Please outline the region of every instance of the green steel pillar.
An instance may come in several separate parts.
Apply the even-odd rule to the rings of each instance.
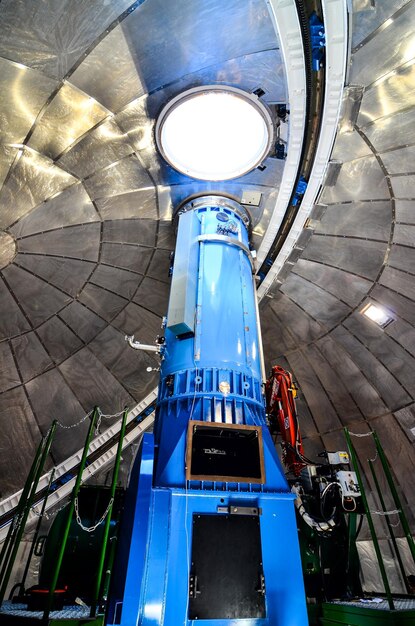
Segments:
[[[43,616],[43,621],[47,623],[50,611],[52,607],[54,595],[56,588],[64,555],[72,519],[75,505],[75,500],[78,495],[87,458],[89,447],[94,431],[98,415],[98,409],[96,406],[93,412],[82,455],[74,488],[72,492],[65,525],[59,552],[55,565],[53,576],[49,591],[46,607]]]
[[[410,592],[410,587],[408,583],[404,567],[402,560],[393,530],[392,526],[389,519],[387,515],[385,515],[385,519],[388,527],[389,533],[394,549],[397,559],[398,563],[405,585],[408,595]],[[376,488],[383,512],[386,513],[387,510],[376,473],[372,461],[368,458],[369,467],[370,467],[375,486]]]
[[[99,597],[107,548],[113,504],[118,478],[120,464],[121,460],[122,446],[126,428],[126,423],[128,412],[125,408],[123,415],[122,422],[114,466],[110,496],[110,504],[106,517],[103,537],[100,555],[97,575],[94,593],[91,603],[90,617],[95,617],[96,615]]]
[[[409,526],[406,516],[403,510],[399,496],[393,480],[392,474],[384,452],[377,435],[374,431],[373,435],[376,447],[390,489],[397,509],[399,513],[399,517],[403,528],[414,563],[415,563],[415,545]]]
[[[376,554],[381,575],[390,610],[394,610],[394,605],[392,595],[387,576],[385,567],[376,534],[373,522],[365,492],[355,450],[351,440],[349,432],[346,427],[344,430],[350,454],[353,469],[354,469],[360,488],[362,501],[366,515]]]
[[[0,603],[3,602],[4,597],[14,564],[30,511],[32,505],[35,497],[38,484],[43,471],[46,460],[48,456],[55,432],[57,423],[58,422],[54,421],[49,431],[44,444],[42,450],[34,475],[32,484],[23,510],[21,516],[20,524],[17,529],[11,553],[5,570],[1,588],[0,589]]]

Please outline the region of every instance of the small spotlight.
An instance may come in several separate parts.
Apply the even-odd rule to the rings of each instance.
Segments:
[[[384,328],[394,321],[394,317],[386,310],[382,307],[369,302],[360,312],[383,329]]]

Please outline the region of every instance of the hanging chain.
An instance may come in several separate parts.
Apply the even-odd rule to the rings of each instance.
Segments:
[[[77,422],[73,424],[69,425],[65,425],[58,421],[57,420],[57,425],[61,428],[65,430],[67,430],[78,427],[80,425],[84,422],[92,415],[93,411],[92,409],[91,411],[84,416]]]
[[[60,512],[67,506],[69,502],[64,503],[62,506],[55,510],[51,513],[44,512],[43,517],[44,517],[48,520],[52,519],[54,517]],[[31,510],[35,516],[41,518],[42,516],[40,512],[33,506],[32,505]]]
[[[85,531],[90,533],[95,531],[98,526],[103,523],[109,512],[114,502],[114,498],[111,498],[105,511],[99,520],[95,525],[88,527],[84,526],[82,522],[79,514],[79,510],[78,497],[76,497],[74,501],[74,505],[76,517],[76,520],[79,526]]]
[[[373,431],[370,431],[366,433],[354,433],[350,431],[349,430],[349,434],[352,436],[360,438],[365,437],[371,436],[373,435]]]

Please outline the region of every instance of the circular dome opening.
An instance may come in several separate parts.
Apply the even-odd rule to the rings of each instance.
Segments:
[[[268,154],[273,136],[273,126],[271,117],[267,109],[256,96],[235,88],[218,86],[208,86],[187,91],[172,100],[162,111],[156,124],[156,138],[158,147],[162,155],[170,165],[180,172],[194,178],[202,180],[228,180],[242,176],[259,165]]]

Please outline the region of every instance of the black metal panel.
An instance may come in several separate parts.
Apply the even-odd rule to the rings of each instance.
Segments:
[[[209,426],[195,425],[192,430],[192,441],[190,471],[191,476],[231,477],[235,479],[249,480],[247,478],[262,479],[261,462],[261,454],[258,430],[234,427],[230,428],[224,428],[220,426]]]
[[[259,516],[230,515],[194,515],[193,520],[192,558],[192,567],[189,585],[189,619],[244,619],[265,617],[265,596],[263,592],[262,563],[262,555]]]

